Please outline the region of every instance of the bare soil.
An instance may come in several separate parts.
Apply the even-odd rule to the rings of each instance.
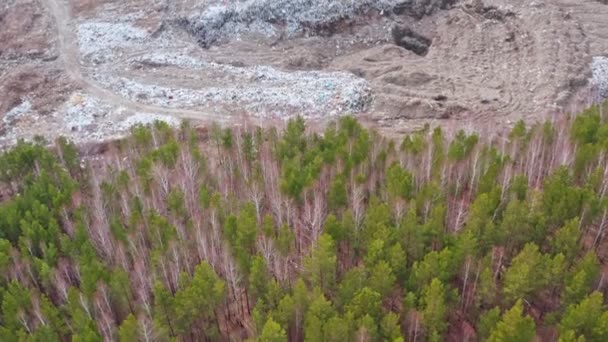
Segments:
[[[23,102],[23,94],[27,94],[27,98],[33,102],[33,108],[41,113],[46,114],[53,110],[53,104],[63,99],[61,88],[69,86],[61,78],[61,70],[46,68],[42,68],[39,66],[25,64],[14,67],[3,77],[3,81],[0,87],[0,91],[4,96],[0,110],[6,112],[19,105]]]
[[[534,122],[581,109],[608,89],[605,69],[591,68],[592,61],[604,61],[608,53],[608,5],[596,0],[491,0],[479,1],[423,0],[410,3],[394,0],[315,0],[251,0],[242,2],[219,0],[6,0],[0,7],[0,144],[12,143],[18,139],[41,135],[51,140],[62,134],[82,142],[112,138],[128,130],[129,125],[160,119],[177,125],[181,119],[239,125],[245,118],[262,123],[302,115],[317,124],[344,114],[354,114],[385,133],[395,136],[429,123],[454,128],[496,131],[507,129],[519,119]]]
[[[5,0],[0,7],[0,59],[5,60],[14,60],[23,58],[36,59],[43,59],[50,60],[56,58],[56,52],[52,47],[52,41],[54,38],[52,31],[52,18],[50,18],[36,0]]]

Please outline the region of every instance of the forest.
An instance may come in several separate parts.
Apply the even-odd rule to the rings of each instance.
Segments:
[[[129,137],[110,143],[93,156],[67,140],[23,142],[0,154],[0,341],[395,341],[608,341],[607,278],[608,168],[608,102],[575,116],[529,126],[519,121],[509,133],[483,136],[466,131],[448,132],[433,126],[397,139],[386,138],[351,117],[342,117],[316,133],[301,118],[290,120],[279,128],[243,127],[198,129],[186,122],[176,130],[163,123],[134,127]]]

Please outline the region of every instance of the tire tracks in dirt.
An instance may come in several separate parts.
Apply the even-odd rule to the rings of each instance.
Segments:
[[[604,4],[597,0],[552,0],[558,5],[579,21],[584,28],[586,34],[589,38],[591,53],[594,55],[608,55],[608,4]]]

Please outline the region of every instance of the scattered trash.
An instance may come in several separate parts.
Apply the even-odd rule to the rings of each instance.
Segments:
[[[246,1],[232,1],[228,4],[224,1],[204,1],[207,7],[201,12],[197,12],[180,20],[180,24],[193,35],[202,46],[208,47],[220,40],[236,38],[242,34],[256,33],[271,37],[284,34],[288,38],[306,34],[318,35],[331,34],[332,25],[344,19],[352,18],[359,14],[375,11],[382,15],[386,12],[391,12],[397,14],[405,13],[420,17],[439,8],[444,8],[455,2],[454,0],[418,0],[414,1],[394,0],[248,0]]]
[[[292,117],[298,115],[311,118],[322,118],[347,113],[356,113],[365,110],[371,102],[371,91],[366,80],[347,72],[302,71],[284,72],[268,66],[237,67],[193,60],[182,56],[167,54],[150,54],[137,57],[132,63],[155,63],[177,67],[200,70],[203,75],[212,74],[213,86],[190,89],[147,84],[123,77],[104,74],[92,75],[96,81],[127,99],[157,106],[176,108],[192,108],[214,106],[239,106],[255,117]]]
[[[592,74],[593,76],[592,81],[597,88],[600,98],[604,99],[608,99],[608,57],[598,56],[593,58],[592,65]]]

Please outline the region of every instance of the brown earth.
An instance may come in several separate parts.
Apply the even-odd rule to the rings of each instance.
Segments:
[[[592,96],[588,81],[592,56],[608,55],[608,6],[597,0],[554,0],[538,1],[518,0],[473,2],[459,1],[451,8],[420,18],[402,14],[369,12],[322,27],[311,28],[308,35],[298,37],[243,35],[238,39],[226,39],[206,49],[197,45],[197,39],[177,25],[178,19],[211,4],[226,2],[210,0],[165,1],[123,0],[9,0],[0,5],[0,118],[26,100],[31,102],[31,115],[38,123],[33,129],[12,131],[9,123],[0,121],[0,142],[39,134],[49,137],[73,134],[74,124],[64,120],[66,113],[82,107],[83,111],[97,109],[88,128],[111,136],[125,127],[113,125],[135,114],[154,114],[200,121],[237,122],[250,111],[236,102],[210,106],[196,97],[202,92],[218,88],[220,93],[236,83],[246,89],[260,83],[256,78],[238,78],[239,69],[252,70],[261,65],[273,67],[278,72],[349,72],[368,81],[373,99],[358,116],[389,134],[399,134],[429,123],[458,128],[493,130],[507,128],[520,119],[532,122],[580,109],[589,103]],[[140,61],[170,54],[182,58],[175,64]],[[184,97],[158,99],[159,88],[168,88]],[[220,74],[227,68],[216,65],[230,66],[232,74]],[[126,79],[137,83],[127,90]],[[86,140],[87,131],[75,138]],[[99,117],[107,121],[96,124]]]
[[[22,58],[51,60],[57,57],[56,51],[52,50],[52,42],[54,38],[52,31],[52,20],[36,0],[7,0],[4,4],[0,6],[0,60],[13,60]]]
[[[13,67],[3,76],[0,85],[0,94],[4,94],[0,106],[0,113],[4,113],[17,106],[23,102],[24,94],[32,104],[32,109],[43,115],[48,115],[54,110],[57,104],[65,101],[72,87],[64,76],[62,70],[40,65],[32,64],[26,64]]]
[[[0,5],[0,142],[12,125],[19,124],[26,127],[33,121],[38,120],[39,115],[46,116],[54,112],[59,105],[65,101],[74,88],[71,81],[65,74],[62,64],[57,61],[59,52],[56,46],[56,36],[53,32],[53,19],[36,0],[9,0]],[[4,117],[10,110],[22,104],[27,101],[31,106],[31,115],[20,122]]]

